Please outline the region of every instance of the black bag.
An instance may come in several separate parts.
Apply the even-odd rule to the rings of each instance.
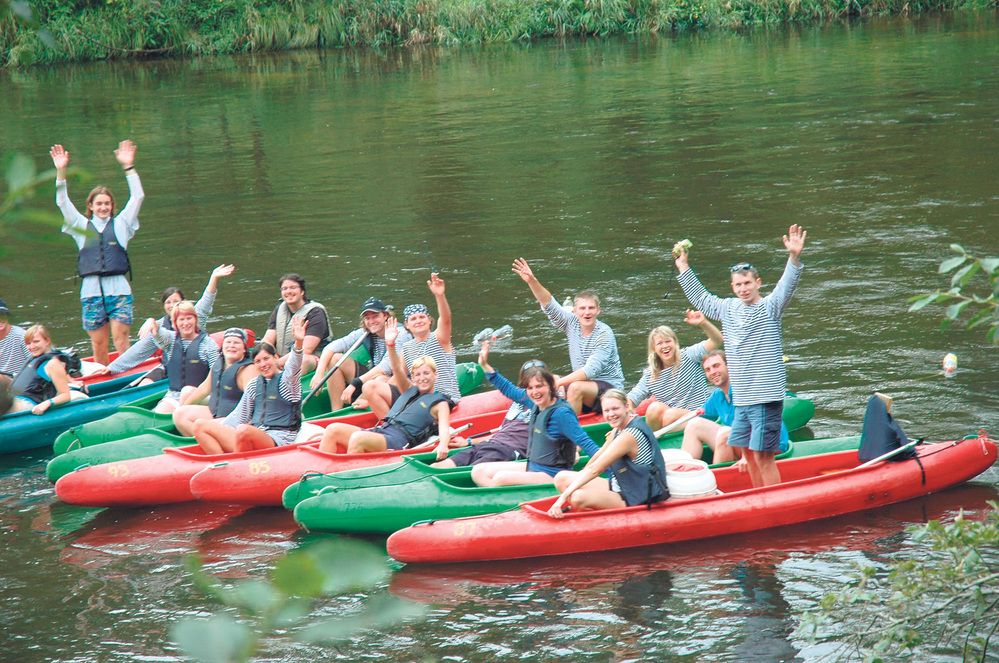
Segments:
[[[82,361],[79,355],[75,350],[66,348],[56,350],[62,354],[61,359],[65,365],[67,374],[73,378],[78,378],[82,377]]]

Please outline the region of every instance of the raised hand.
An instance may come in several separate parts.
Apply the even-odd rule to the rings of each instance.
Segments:
[[[136,152],[136,146],[132,141],[127,139],[120,142],[118,148],[114,152],[116,159],[123,168],[129,168],[133,166]]]
[[[794,224],[789,227],[788,234],[782,237],[782,241],[792,260],[797,261],[803,249],[807,235],[807,232],[797,224]]]
[[[398,323],[395,317],[393,316],[386,321],[385,328],[385,334],[384,339],[387,346],[394,345],[398,337],[399,332],[398,329]]]
[[[216,279],[223,277],[227,277],[231,275],[235,270],[235,266],[232,264],[224,265],[220,265],[213,270],[211,274],[211,278]]]
[[[427,283],[427,285],[431,293],[436,297],[442,297],[445,293],[445,283],[439,276],[437,272],[431,274],[430,278]]]
[[[488,362],[489,352],[491,341],[485,339],[481,344],[481,346],[478,357],[478,362],[486,372],[493,372],[491,367]]]
[[[512,267],[512,271],[518,275],[525,283],[529,283],[536,278],[535,277],[531,268],[525,259],[521,258],[517,258],[513,263]]]
[[[698,326],[704,323],[706,319],[703,313],[697,310],[687,309],[685,314],[684,321],[688,324],[694,326]]]
[[[68,167],[70,156],[69,152],[65,150],[63,146],[59,144],[51,146],[50,153],[54,165],[57,170],[63,170]]]
[[[675,254],[675,264],[678,271],[682,272],[689,269],[688,254],[686,247],[679,246]]]
[[[295,316],[292,320],[292,327],[293,337],[298,348],[300,349],[305,338],[306,334],[307,321],[305,316]]]

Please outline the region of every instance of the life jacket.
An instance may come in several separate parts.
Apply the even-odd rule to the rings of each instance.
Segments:
[[[115,234],[113,219],[109,220],[102,232],[98,232],[92,218],[88,223],[88,229],[93,232],[87,234],[83,248],[79,250],[77,269],[80,277],[93,276],[111,276],[128,274],[131,279],[131,270],[129,258],[126,250],[119,242]]]
[[[298,431],[301,426],[301,420],[300,401],[288,401],[280,395],[280,387],[283,370],[268,380],[261,375],[256,378],[256,393],[251,424],[258,428],[289,430]]]
[[[275,347],[280,357],[291,351],[294,338],[291,329],[291,322],[294,317],[304,317],[315,308],[321,308],[327,322],[327,334],[320,342],[314,352],[318,355],[322,350],[333,338],[330,330],[328,313],[322,304],[312,301],[307,302],[292,315],[286,302],[282,301],[278,306],[275,325],[276,337]]]
[[[431,436],[437,425],[431,411],[436,404],[447,401],[450,408],[450,403],[447,396],[436,391],[421,395],[417,387],[412,386],[400,395],[384,419],[385,423],[394,425],[403,431],[409,442],[409,446],[416,446],[426,441]]]
[[[666,483],[665,464],[654,434],[644,418],[636,417],[628,424],[628,428],[637,429],[640,433],[635,436],[640,451],[652,452],[652,464],[638,463],[626,455],[614,461],[610,467],[610,472],[616,481],[619,494],[628,506],[643,504],[650,504],[661,501],[669,497],[669,493]]]
[[[14,396],[23,396],[38,404],[57,395],[57,389],[51,381],[44,378],[39,374],[39,369],[42,364],[54,358],[59,358],[65,365],[66,359],[60,351],[51,351],[29,360],[17,375],[10,387],[10,393]]]
[[[564,400],[559,399],[542,411],[537,406],[533,407],[531,413],[527,455],[529,461],[539,464],[554,467],[570,468],[574,465],[576,456],[575,444],[568,438],[561,436],[557,438],[550,437],[547,432],[548,423],[553,413],[560,408],[572,409]]]
[[[209,405],[210,412],[214,418],[224,417],[231,413],[235,408],[243,394],[243,390],[239,386],[237,380],[238,373],[244,367],[253,363],[251,358],[247,357],[225,368],[224,365],[225,361],[221,354],[211,370],[211,387]]]
[[[202,330],[190,343],[185,351],[179,333],[175,336],[166,365],[166,369],[170,390],[178,392],[185,386],[199,386],[210,373],[210,365],[199,356],[199,347],[207,334]]]

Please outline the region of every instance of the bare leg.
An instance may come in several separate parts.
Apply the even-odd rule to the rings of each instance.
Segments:
[[[121,322],[116,320],[111,320],[110,324],[111,328],[111,333],[115,348],[121,354],[130,347],[130,325]]]
[[[388,413],[392,404],[392,394],[389,382],[380,380],[372,380],[364,384],[362,391],[363,397],[367,400],[368,404],[378,419],[384,418]]]
[[[619,508],[628,506],[620,495],[610,490],[607,480],[600,476],[573,492],[570,501],[573,510],[580,511]]]
[[[380,452],[388,449],[387,439],[385,435],[366,430],[358,430],[350,435],[348,443],[348,453],[361,453]]]
[[[523,471],[526,466],[524,462],[486,462],[472,467],[471,478],[476,485],[484,487],[491,487],[496,485],[494,478],[497,473],[504,471]]]
[[[273,439],[265,432],[255,427],[248,424],[242,424],[235,430],[235,450],[238,452],[243,452],[276,447]]]
[[[703,454],[703,444],[709,444],[714,439],[718,431],[721,427],[715,422],[702,418],[697,418],[688,423],[684,431],[682,446],[681,448],[686,451],[695,459],[700,459]],[[645,420],[649,421],[648,413]]]
[[[352,433],[361,430],[359,427],[347,424],[340,424],[334,423],[326,427],[319,448],[320,451],[328,453],[343,453],[347,448],[349,439]]]
[[[223,425],[220,420],[206,419],[199,419],[194,424],[194,438],[205,454],[210,455],[235,452],[235,429]]]
[[[87,332],[91,340],[92,346],[92,350],[95,362],[107,365],[109,362],[109,341],[110,333],[108,324],[98,329]]]
[[[212,419],[211,412],[207,406],[203,405],[185,405],[177,408],[173,413],[173,422],[179,433],[184,436],[194,436],[194,422],[199,419]]]
[[[178,406],[178,402],[175,398],[164,396],[155,407],[153,411],[162,414],[171,414]]]
[[[755,463],[756,469],[756,477],[753,477],[753,483],[754,487],[774,485],[780,483],[781,479],[779,470],[775,458],[775,452],[758,452],[746,449],[745,452],[747,459],[751,466]]]
[[[446,458],[446,459],[432,463],[430,466],[436,468],[453,468],[458,466],[450,458]]]
[[[332,410],[338,410],[346,405],[340,398],[346,386],[355,376],[355,365],[353,361],[349,360],[343,363],[333,374],[327,382],[327,390],[330,398]],[[333,364],[342,356],[338,353],[333,356]]]
[[[598,385],[594,382],[589,380],[570,383],[566,391],[566,399],[578,416],[581,413],[584,405],[591,408],[594,406],[599,389]]]

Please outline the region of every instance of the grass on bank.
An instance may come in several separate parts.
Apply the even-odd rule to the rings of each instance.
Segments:
[[[0,18],[0,65],[15,67],[57,62],[174,55],[198,55],[322,47],[370,46],[374,47],[425,44],[451,45],[517,41],[548,37],[603,35],[619,33],[660,33],[701,28],[727,28],[847,17],[916,13],[964,8],[995,8],[998,0],[267,0],[37,0],[31,3],[36,19],[51,39],[42,39],[34,29],[15,23],[12,17]]]

